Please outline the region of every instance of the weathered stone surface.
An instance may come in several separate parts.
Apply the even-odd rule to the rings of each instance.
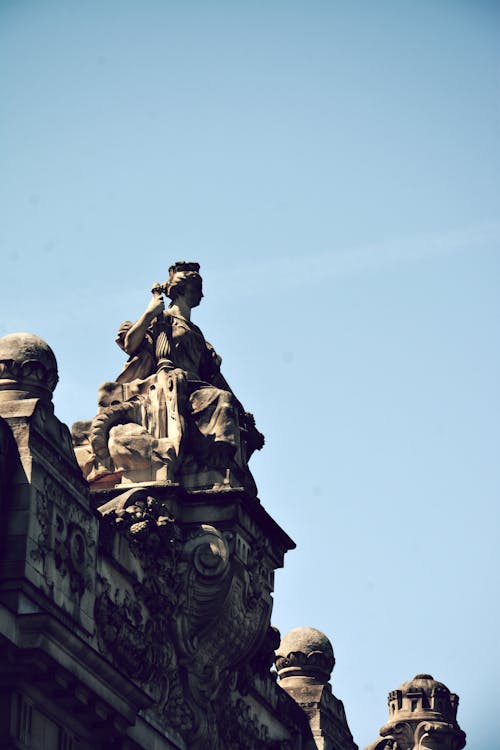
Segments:
[[[220,360],[189,316],[202,297],[198,264],[180,263],[171,268],[169,282],[155,290],[142,318],[121,328],[118,341],[131,358],[117,381],[101,385],[97,417],[73,426],[73,448],[69,431],[53,414],[52,393],[58,380],[56,358],[48,345],[33,334],[13,334],[0,341],[0,746],[107,750],[357,750],[348,727],[344,708],[328,683],[336,659],[329,639],[315,628],[296,628],[281,638],[271,622],[274,573],[294,543],[261,506],[247,463],[252,451],[261,447],[264,440],[220,373]],[[389,695],[390,718],[372,747],[382,750],[461,750],[466,740],[456,721],[457,696],[427,675],[420,675]],[[164,310],[163,291],[173,300],[168,312]],[[270,669],[274,659],[279,677]]]
[[[26,362],[25,335],[8,341],[9,366],[0,401],[0,483],[3,519],[0,576],[0,684],[10,685],[2,699],[11,720],[0,732],[0,744],[35,741],[39,747],[78,745],[83,750],[94,748],[205,750],[304,750],[311,736],[306,716],[278,686],[270,670],[277,634],[270,626],[274,572],[294,543],[271,518],[253,494],[225,483],[215,489],[194,491],[168,478],[138,482],[98,483],[92,493],[78,466],[67,429],[52,412],[51,394],[58,365],[46,344],[30,337],[29,369],[11,365]],[[74,428],[75,448],[85,447],[89,424]],[[147,450],[136,446],[145,469],[154,462]],[[172,370],[158,373],[168,391]],[[112,399],[119,383],[102,390]],[[141,393],[141,384],[133,383],[136,395]]]
[[[0,338],[0,400],[10,400],[14,398],[41,398],[45,400],[50,400],[53,391],[58,381],[58,373],[56,359],[49,345],[33,333],[13,333]]]
[[[254,677],[243,668],[250,660],[261,660],[267,654],[267,673],[271,665],[270,648],[265,645],[270,626],[274,569],[282,564],[284,552],[293,545],[256,500],[244,492],[231,490],[192,493],[177,485],[166,483],[135,487],[125,491],[119,487],[93,493],[103,519],[96,617],[99,648],[121,669],[150,693],[155,705],[149,711],[153,721],[189,739],[189,747],[226,747],[223,738],[227,729],[220,723],[229,703],[245,700],[237,690],[238,673],[245,684]],[[267,747],[262,742],[273,739],[264,723],[249,747]],[[286,739],[286,729],[277,727],[278,737]],[[124,574],[133,570],[133,579]]]
[[[323,683],[328,682],[335,664],[335,660],[332,646],[328,638],[319,630],[309,627],[298,627],[288,632],[282,639],[276,652],[276,667],[279,673],[282,686],[283,680],[289,677],[312,677]]]
[[[88,488],[77,467],[68,429],[54,416],[51,400],[52,391],[57,382],[57,363],[51,348],[36,336],[22,333],[9,335],[0,340],[0,415],[3,419],[4,431],[9,430],[2,442],[10,453],[9,460],[4,462],[2,483],[8,486],[5,501],[7,522],[4,526],[2,578],[0,588],[12,606],[17,608],[21,595],[9,582],[18,579],[24,580],[25,591],[23,595],[37,597],[41,592],[52,601],[52,606],[61,607],[84,628],[91,628],[95,582],[95,562],[98,523],[90,502]]]
[[[334,696],[328,682],[335,663],[333,648],[328,638],[319,630],[309,627],[300,627],[291,630],[283,638],[276,652],[275,663],[279,678],[279,684],[297,703],[307,715],[316,747],[320,750],[357,750],[347,723],[347,719],[342,702]]]
[[[437,681],[430,674],[418,674],[411,680],[404,683],[397,689],[390,692],[388,698],[389,720],[380,730],[380,737],[365,750],[461,750],[465,745],[466,736],[457,723],[458,696],[454,694],[442,683]]]
[[[256,495],[256,488],[248,468],[248,461],[253,451],[262,447],[264,438],[256,429],[253,416],[245,411],[220,372],[221,359],[196,325],[191,322],[191,310],[201,302],[202,282],[197,263],[178,262],[171,267],[168,281],[153,288],[153,296],[144,313],[134,324],[126,320],[119,329],[117,343],[129,356],[129,360],[115,382],[103,383],[99,393],[99,412],[88,428],[85,441],[81,422],[74,427],[77,455],[84,474],[94,486],[156,481],[176,482],[189,489],[208,489],[214,487],[242,487]],[[172,299],[168,310],[164,309],[163,293]]]

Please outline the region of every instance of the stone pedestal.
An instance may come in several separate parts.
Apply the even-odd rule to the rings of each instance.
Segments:
[[[124,492],[122,487],[94,492],[93,497],[102,516],[96,611],[96,623],[100,649],[118,667],[150,694],[155,705],[146,713],[156,724],[190,737],[190,747],[202,747],[208,736],[217,748],[220,706],[228,701],[247,665],[261,650],[270,626],[274,570],[282,565],[284,553],[294,544],[264,510],[257,499],[237,490],[191,492],[172,484],[151,483],[130,488]]]

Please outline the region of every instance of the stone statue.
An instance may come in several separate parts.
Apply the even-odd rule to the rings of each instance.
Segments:
[[[264,446],[263,436],[256,430],[253,416],[245,411],[220,372],[221,359],[191,319],[191,310],[200,304],[203,295],[198,263],[178,262],[169,268],[169,280],[162,285],[156,284],[152,290],[152,297],[144,312],[136,322],[125,321],[119,328],[117,343],[130,357],[115,382],[102,384],[99,395],[99,412],[90,427],[90,455],[96,456],[88,481],[120,473],[122,482],[175,481],[193,489],[223,485],[242,486],[256,494],[256,489],[247,466],[251,452]],[[172,301],[165,311],[164,294]]]

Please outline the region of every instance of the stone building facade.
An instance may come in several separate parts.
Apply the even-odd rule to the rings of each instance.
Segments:
[[[264,444],[251,415],[245,412],[220,374],[220,360],[181,306],[196,299],[197,279],[188,290],[180,282],[195,278],[197,264],[176,264],[171,272],[173,308],[179,319],[168,320],[157,297],[141,324],[127,324],[124,349],[132,348],[125,375],[101,387],[97,417],[70,430],[55,416],[51,397],[58,379],[56,358],[48,345],[33,334],[12,334],[0,339],[0,505],[3,522],[0,539],[0,748],[63,750],[356,750],[342,702],[332,693],[329,681],[335,661],[331,643],[314,628],[298,628],[282,638],[271,623],[274,573],[295,544],[261,505],[247,464],[252,451]],[[390,696],[391,716],[373,747],[409,748],[440,747],[461,750],[465,737],[456,723],[456,697],[433,679],[421,675]],[[187,361],[201,346],[203,356],[194,375]],[[135,328],[143,334],[143,348],[131,347]],[[164,322],[153,331],[152,322],[159,317]],[[184,346],[183,361],[173,359]]]

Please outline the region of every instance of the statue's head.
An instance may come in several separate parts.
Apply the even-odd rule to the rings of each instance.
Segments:
[[[203,296],[202,289],[202,278],[199,273],[200,265],[195,262],[178,261],[169,268],[169,278],[163,287],[166,295],[173,301],[183,295],[188,295],[190,299],[190,307],[198,306]]]

